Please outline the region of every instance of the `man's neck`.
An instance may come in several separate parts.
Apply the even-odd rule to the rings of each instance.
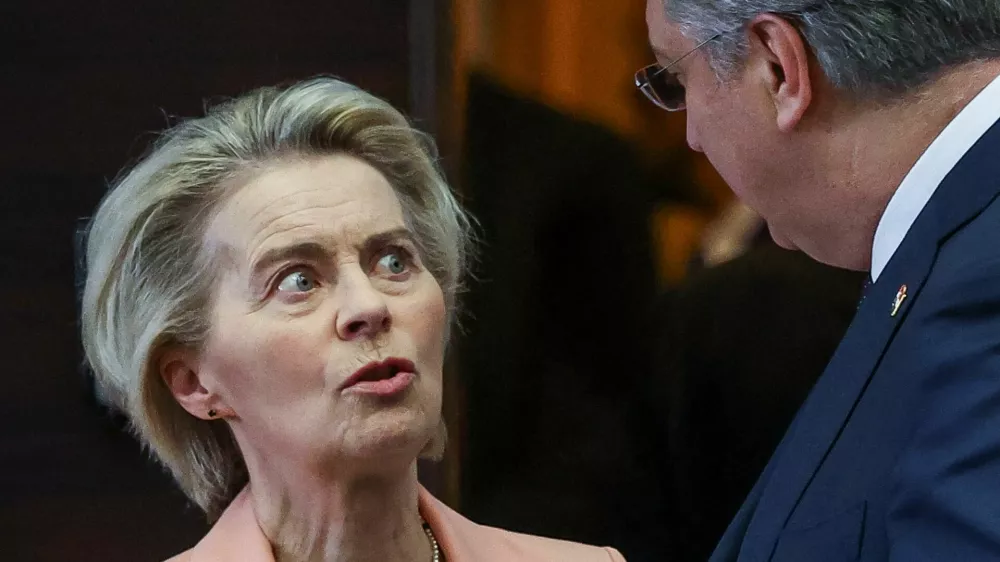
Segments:
[[[1000,73],[1000,61],[988,61],[969,64],[949,71],[910,98],[890,106],[851,111],[832,150],[827,151],[823,168],[838,192],[844,194],[849,201],[844,211],[854,210],[841,235],[838,264],[851,269],[865,270],[870,268],[872,245],[876,229],[888,203],[909,171],[938,135],[972,99]]]
[[[417,502],[418,488],[415,463],[398,474],[356,475],[339,474],[332,477],[282,473],[272,469],[250,468],[250,492],[258,522],[273,546],[276,562],[427,562],[432,556],[430,544],[422,528]]]

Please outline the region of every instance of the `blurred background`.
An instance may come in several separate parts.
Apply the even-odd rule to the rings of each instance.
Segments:
[[[120,168],[141,155],[158,131],[214,101],[256,87],[322,74],[334,74],[390,100],[440,141],[443,169],[481,223],[482,256],[467,294],[463,330],[453,346],[446,381],[446,411],[451,437],[445,460],[421,467],[421,479],[440,497],[479,523],[620,548],[630,560],[705,560],[853,316],[862,278],[774,247],[758,217],[738,204],[704,158],[686,147],[684,115],[657,110],[634,89],[633,73],[653,60],[647,44],[643,0],[390,0],[303,2],[252,0],[237,2],[91,0],[87,2],[5,2],[0,8],[3,132],[0,138],[0,321],[4,384],[0,397],[0,550],[5,561],[159,561],[194,544],[208,526],[125,430],[123,421],[103,408],[83,367],[77,327],[77,233]]]

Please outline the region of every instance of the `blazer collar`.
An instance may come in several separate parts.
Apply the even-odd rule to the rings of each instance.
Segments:
[[[275,562],[271,546],[258,524],[253,508],[248,487],[242,490],[202,540],[192,549],[190,562]]]
[[[258,523],[253,508],[248,487],[241,491],[206,535],[191,551],[190,562],[275,562],[271,545]],[[470,544],[453,531],[457,519],[465,520],[429,493],[424,487],[420,486],[418,492],[418,509],[431,528],[448,561],[475,560],[475,545]]]

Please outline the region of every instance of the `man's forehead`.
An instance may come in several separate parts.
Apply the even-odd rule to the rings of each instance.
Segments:
[[[684,38],[675,24],[667,19],[663,0],[647,0],[646,19],[650,45],[657,57],[663,60],[669,60],[675,58],[685,50]]]

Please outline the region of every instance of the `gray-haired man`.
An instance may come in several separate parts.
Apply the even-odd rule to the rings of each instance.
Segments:
[[[657,104],[668,110],[687,109],[689,146],[706,154],[740,198],[764,217],[776,242],[833,265],[871,272],[873,283],[841,345],[713,555],[712,561],[762,562],[1000,560],[1000,201],[1000,0],[648,0],[649,36],[659,63],[639,71],[636,84]]]

